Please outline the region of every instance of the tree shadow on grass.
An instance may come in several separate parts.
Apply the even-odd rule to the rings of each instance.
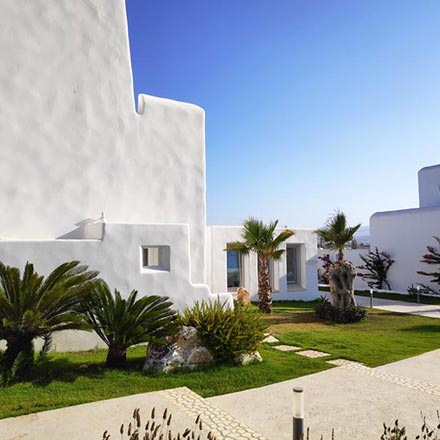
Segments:
[[[308,313],[290,314],[276,314],[265,317],[265,320],[268,325],[287,324],[292,323],[290,324],[295,324],[302,323],[300,324],[309,323],[322,323],[322,321],[312,312]]]
[[[86,377],[92,379],[101,379],[107,372],[112,370],[106,366],[104,361],[100,362],[95,361],[90,362],[85,359],[84,362],[72,361],[63,357],[63,358],[49,359],[38,362],[34,365],[28,375],[23,381],[30,382],[34,385],[43,387],[49,385],[51,382],[56,381],[71,383],[75,382],[80,377]],[[143,359],[137,357],[127,361],[127,366],[120,371],[129,372],[142,372]]]
[[[429,334],[433,333],[440,334],[440,323],[437,325],[418,325],[400,329],[400,331],[409,332],[413,331],[416,332],[422,333]]]

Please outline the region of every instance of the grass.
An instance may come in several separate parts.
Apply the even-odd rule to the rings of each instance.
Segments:
[[[375,298],[385,299],[406,302],[417,303],[417,296],[415,295],[392,293],[379,292],[374,291],[373,296]],[[436,305],[440,305],[440,296],[435,296],[419,294],[421,304]],[[367,297],[371,296],[369,290],[355,290],[355,295]],[[327,287],[320,286],[318,290],[328,292],[330,289]]]
[[[106,350],[83,353],[58,353],[50,355],[45,365],[39,365],[33,373],[34,379],[28,382],[14,384],[0,390],[0,418],[15,416],[88,402],[134,394],[186,386],[204,397],[208,397],[266,385],[331,368],[321,360],[314,360],[275,350],[266,345],[259,351],[265,360],[261,363],[245,366],[217,366],[194,372],[185,372],[166,375],[162,374],[147,376],[140,370],[145,357],[145,347],[130,348],[128,355],[130,366],[129,371],[109,370],[104,368]]]
[[[396,313],[374,309],[369,309],[367,318],[359,323],[347,324],[336,324],[320,322],[313,314],[314,302],[280,302],[275,304],[274,313],[269,319],[272,333],[284,344],[299,346],[331,353],[333,358],[344,358],[364,363],[368,366],[373,367],[393,362],[440,348],[440,320],[432,318]]]
[[[216,366],[195,372],[184,372],[167,375],[162,374],[151,376],[142,373],[141,368],[145,355],[145,347],[131,348],[128,353],[129,369],[125,371],[104,369],[106,350],[80,353],[52,353],[43,364],[36,366],[29,381],[15,384],[0,390],[0,418],[8,417],[116,397],[177,387],[186,386],[204,397],[208,397],[266,385],[332,368],[324,359],[309,359],[290,352],[281,352],[264,343],[260,351],[264,359],[262,363],[245,366]],[[314,302],[275,302],[273,315],[267,317],[270,330],[283,344],[298,345],[306,349],[315,349],[331,353],[331,358],[341,357],[362,362],[372,367],[395,361],[440,348],[440,321],[436,319],[372,310],[365,321],[349,325],[323,323],[316,318],[313,311]]]

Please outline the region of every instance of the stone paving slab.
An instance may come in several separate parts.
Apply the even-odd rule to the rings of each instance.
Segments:
[[[263,341],[265,343],[278,343],[279,341],[278,339],[271,335],[267,335]]]
[[[425,353],[414,358],[418,362],[408,362],[408,360],[404,360],[385,365],[375,368],[376,372],[390,373],[395,375],[407,377],[422,382],[428,382],[437,386],[440,386],[440,368],[438,368],[439,363],[439,359],[437,351],[434,351]],[[437,408],[440,409],[440,402]],[[440,321],[439,323],[439,332],[440,330]]]
[[[400,301],[389,300],[377,298],[373,298],[373,308],[394,312],[401,313],[413,314],[421,316],[435,318],[440,319],[440,306],[436,305],[432,305],[412,303]],[[370,298],[361,296],[355,296],[357,304],[362,306],[369,307],[370,302]]]
[[[151,392],[68,407],[0,420],[0,440],[58,440],[62,439],[71,440],[86,440],[101,439],[104,431],[109,430],[112,439],[120,438],[119,430],[122,423],[127,424],[132,421],[133,410],[139,407],[142,421],[147,421],[154,406],[157,414],[162,414],[166,407],[172,415],[172,425],[173,432],[178,432],[194,426],[194,419],[174,405],[159,392]]]
[[[276,345],[278,346],[273,346],[273,348],[278,350],[281,351],[287,352],[288,351],[295,351],[300,350],[303,348],[298,346],[282,345]]]
[[[305,351],[300,351],[296,353],[299,354],[299,355],[311,358],[319,358],[327,356],[331,356],[329,355],[331,354],[315,350],[303,350]]]
[[[440,386],[424,381],[420,381],[413,378],[395,374],[379,368],[371,368],[364,365],[362,363],[354,362],[342,359],[327,362],[345,368],[380,379],[385,381],[394,383],[403,386],[421,391],[430,394],[440,396]]]
[[[395,374],[393,367],[399,372],[407,367],[408,371],[418,368],[423,371],[436,370],[440,362],[440,349],[439,350],[382,367],[372,369],[351,361],[341,360],[342,365],[337,368],[268,386],[227,395],[213,397],[208,400],[224,410],[234,414],[245,423],[272,440],[291,440],[292,388],[297,386],[304,387],[305,409],[305,426],[311,427],[311,439],[319,439],[323,433],[325,439],[331,439],[331,429],[335,428],[335,440],[378,440],[383,432],[382,423],[393,424],[397,417],[401,425],[407,426],[408,438],[415,438],[422,423],[420,415],[421,410],[429,422],[437,423],[436,411],[440,406],[440,400],[435,383],[432,383],[429,374],[420,380]],[[381,372],[382,368],[387,368],[387,375]]]

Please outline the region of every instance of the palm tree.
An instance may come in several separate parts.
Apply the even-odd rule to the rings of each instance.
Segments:
[[[6,340],[7,347],[2,356],[0,370],[4,378],[9,375],[20,354],[25,359],[16,375],[23,375],[33,362],[33,340],[39,336],[48,341],[49,335],[56,331],[80,328],[84,322],[77,309],[82,299],[93,287],[98,272],[87,271],[88,266],[80,266],[78,261],[71,261],[60,265],[45,278],[34,271],[34,266],[27,262],[22,276],[18,268],[6,266],[0,262],[0,339]]]
[[[333,216],[327,221],[325,229],[318,230],[316,231],[317,235],[323,238],[325,245],[332,249],[336,249],[339,251],[338,256],[338,260],[341,261],[345,258],[343,253],[344,247],[348,242],[352,241],[356,232],[360,228],[361,224],[351,227],[348,226],[345,214],[338,209]]]
[[[263,313],[271,313],[272,309],[272,293],[269,274],[269,260],[279,260],[284,253],[286,249],[280,249],[281,244],[295,233],[288,229],[284,230],[274,237],[275,231],[278,224],[278,220],[271,222],[267,225],[261,221],[251,217],[244,222],[242,235],[243,241],[238,241],[228,244],[226,250],[229,251],[234,250],[246,255],[251,251],[256,253],[258,258],[258,283],[259,311]]]
[[[148,342],[165,343],[165,337],[176,333],[177,329],[176,321],[177,313],[170,308],[172,304],[168,297],[154,296],[145,296],[137,300],[137,291],[133,290],[126,300],[122,298],[120,293],[115,289],[113,296],[107,284],[101,281],[84,304],[88,322],[108,347],[107,366],[118,368],[126,366],[126,354],[129,347],[136,344]]]

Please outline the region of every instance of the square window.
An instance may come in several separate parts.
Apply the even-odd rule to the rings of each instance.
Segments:
[[[170,270],[170,246],[142,246],[142,268],[146,269],[168,271]]]

